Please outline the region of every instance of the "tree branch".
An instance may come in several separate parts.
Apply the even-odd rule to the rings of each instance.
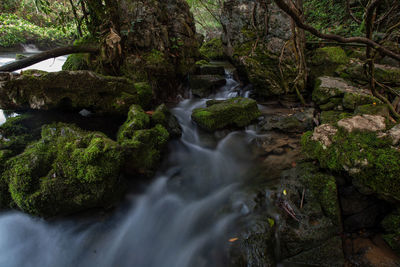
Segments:
[[[366,45],[379,51],[380,53],[397,60],[400,61],[400,55],[392,51],[377,43],[370,39],[363,37],[352,37],[346,38],[338,35],[332,34],[325,34],[318,31],[318,30],[307,24],[303,23],[294,10],[293,10],[286,4],[284,0],[274,0],[275,3],[286,13],[294,20],[297,26],[309,32],[317,37],[324,39],[333,40],[338,42],[347,43],[361,43]],[[380,0],[377,0],[372,4],[374,5]],[[373,6],[371,5],[368,7],[370,8]]]
[[[89,46],[68,46],[54,49],[40,53],[24,59],[17,61],[11,63],[0,67],[0,71],[5,72],[10,72],[25,68],[40,62],[48,59],[70,54],[79,53],[99,53],[99,47]]]

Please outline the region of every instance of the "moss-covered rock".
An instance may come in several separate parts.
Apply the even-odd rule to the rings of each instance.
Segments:
[[[364,66],[362,62],[356,61],[354,63],[338,68],[336,72],[343,78],[350,80],[357,83],[364,84],[368,84],[369,78],[365,73]],[[378,82],[386,84],[394,87],[396,86],[400,86],[400,68],[397,68],[385,65],[375,64],[375,78]]]
[[[163,104],[156,108],[156,109],[152,115],[151,117],[151,121],[153,126],[159,124],[165,127],[169,133],[171,137],[179,138],[182,134],[182,129],[177,119],[169,110],[165,104]]]
[[[223,47],[222,40],[219,38],[213,38],[202,45],[200,49],[200,54],[201,52],[202,56],[208,59],[215,60],[222,60],[226,58]]]
[[[226,80],[224,76],[218,75],[191,75],[189,78],[189,85],[193,95],[203,98],[207,97],[215,91],[215,89],[219,88],[226,84]]]
[[[383,121],[378,123],[376,127],[367,122],[364,127],[358,129],[355,121],[344,122],[346,119],[339,121],[338,125],[346,126],[346,129],[337,127],[335,131],[330,131],[330,136],[317,136],[318,128],[311,132],[304,134],[302,138],[302,145],[304,152],[309,158],[317,160],[322,168],[337,172],[345,172],[351,177],[354,185],[358,187],[361,192],[377,194],[380,198],[393,201],[400,201],[400,179],[398,173],[400,170],[400,151],[392,146],[392,141],[388,138],[379,138],[377,132],[386,129],[381,127]],[[347,130],[349,125],[353,126],[351,131]],[[323,141],[329,139],[329,143]],[[376,119],[371,118],[371,122]]]
[[[344,94],[343,101],[343,107],[346,109],[350,110],[354,110],[359,106],[370,104],[374,105],[372,104],[382,103],[381,101],[373,96],[368,94],[364,94],[348,92]]]
[[[297,71],[294,63],[290,60],[286,59],[280,65],[280,55],[272,53],[267,49],[260,46],[256,46],[251,42],[239,45],[234,48],[233,61],[238,68],[239,73],[244,77],[253,85],[255,94],[260,98],[264,98],[281,95],[288,93],[294,93],[295,89],[289,81],[294,81],[297,75]],[[281,66],[282,72],[280,70],[279,66]]]
[[[13,200],[20,209],[31,214],[46,217],[72,213],[91,208],[102,207],[108,207],[121,197],[123,181],[121,177],[121,167],[124,162],[124,156],[123,149],[115,142],[107,138],[104,134],[97,132],[86,132],[74,126],[63,124],[56,124],[43,127],[42,139],[26,148],[23,153],[7,161],[7,168],[2,177],[10,182],[9,187]]]
[[[104,114],[126,114],[132,104],[140,104],[144,106],[149,105],[151,90],[148,84],[135,84],[131,81],[125,78],[119,77],[103,76],[90,71],[63,71],[50,73],[32,70],[33,71],[26,71],[21,74],[3,74],[2,78],[4,81],[1,86],[0,101],[1,108],[14,110],[35,109],[45,110],[56,109],[70,109],[79,110],[84,108],[93,112]]]
[[[384,218],[384,219],[381,223],[381,224],[385,231],[385,233],[383,236],[384,239],[395,252],[399,255],[400,255],[400,208],[399,208],[393,212]]]
[[[351,113],[347,113],[342,111],[336,111],[330,110],[332,111],[322,111],[320,116],[320,120],[321,124],[334,123],[335,123],[342,119],[351,117],[352,115]]]
[[[363,105],[359,106],[355,109],[354,114],[359,115],[363,114],[378,115],[382,116],[386,118],[389,118],[390,115],[388,107],[386,105],[368,104],[367,105]]]
[[[338,67],[342,65],[347,65],[350,61],[345,52],[341,47],[322,47],[324,48],[319,48],[315,50],[311,58],[312,74],[317,76],[326,75],[333,75]]]
[[[167,123],[167,114],[162,112],[162,108],[154,113],[156,115],[154,119],[150,120],[150,116],[145,113],[141,107],[137,105],[133,105],[128,114],[128,119],[121,127],[118,133],[118,142],[125,148],[127,155],[127,162],[125,168],[128,173],[132,175],[138,174],[148,176],[152,175],[152,174],[160,160],[163,151],[170,137],[170,135],[167,130],[161,124],[157,124],[150,128],[152,123]]]
[[[249,125],[253,121],[258,118],[261,114],[258,108],[256,101],[251,99],[238,97],[223,101],[223,102],[212,105],[206,108],[199,108],[194,110],[192,114],[192,119],[198,124],[200,128],[211,132],[220,129],[222,129],[228,126],[243,127]]]

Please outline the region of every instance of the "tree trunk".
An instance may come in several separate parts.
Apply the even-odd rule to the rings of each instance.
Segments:
[[[5,72],[10,72],[25,68],[40,62],[48,59],[70,54],[79,53],[98,53],[99,51],[98,47],[88,46],[68,46],[54,49],[37,54],[32,56],[0,67],[0,71]]]

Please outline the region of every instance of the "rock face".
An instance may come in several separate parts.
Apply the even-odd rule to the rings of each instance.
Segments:
[[[281,215],[279,231],[282,257],[286,263],[311,265],[316,266],[343,266],[344,260],[341,238],[337,234],[341,231],[340,212],[338,199],[336,182],[333,176],[320,172],[316,166],[311,163],[302,163],[292,169],[282,173],[281,184],[278,200],[278,204]],[[293,212],[292,217],[285,209]],[[301,199],[304,192],[303,205]]]
[[[379,198],[391,201],[400,202],[400,180],[398,174],[400,163],[400,152],[398,147],[393,147],[394,140],[386,128],[385,119],[380,116],[364,115],[340,120],[336,126],[327,124],[322,125],[313,132],[306,133],[302,138],[302,143],[304,151],[310,158],[318,160],[321,167],[332,171],[347,173],[351,178],[353,184],[364,194],[376,194]],[[319,129],[326,129],[330,131],[322,131]]]
[[[45,217],[67,214],[91,208],[110,206],[121,196],[123,181],[120,176],[124,158],[123,150],[117,143],[107,138],[104,134],[97,132],[85,132],[73,126],[62,124],[57,124],[44,127],[42,133],[42,139],[28,147],[23,153],[9,160],[2,178],[8,181],[12,199],[20,209],[28,213]]]
[[[207,108],[199,108],[194,110],[192,114],[192,118],[199,126],[201,128],[210,132],[230,126],[243,127],[249,125],[253,121],[258,118],[261,114],[258,108],[256,101],[246,98],[237,97],[220,102],[216,101],[210,101]]]
[[[0,78],[0,107],[3,109],[20,110],[31,109],[45,110],[58,109],[68,109],[79,110],[84,108],[93,112],[101,114],[126,114],[131,104],[140,104],[147,107],[152,98],[152,92],[150,86],[145,83],[135,83],[125,78],[103,76],[90,71],[65,71],[49,73],[41,71],[24,71],[23,74],[2,74]]]
[[[280,95],[287,93],[293,93],[295,89],[290,83],[295,80],[297,73],[294,62],[289,53],[284,53],[283,63],[279,65],[281,51],[284,46],[285,42],[291,38],[290,20],[285,13],[280,10],[273,2],[268,3],[260,1],[229,0],[224,2],[222,13],[222,22],[224,30],[222,38],[223,43],[226,48],[226,53],[237,67],[240,75],[254,86],[254,92],[257,97],[264,98]],[[283,69],[281,73],[279,66]]]
[[[123,73],[135,81],[147,81],[147,79],[153,80],[157,82],[159,90],[155,90],[157,98],[163,100],[177,93],[177,89],[181,78],[188,73],[199,55],[198,49],[199,45],[196,35],[194,20],[193,16],[190,11],[187,2],[183,0],[161,0],[155,1],[133,0],[119,0],[119,10],[121,25],[121,36],[126,39],[124,50],[128,55],[125,60],[122,67]]]

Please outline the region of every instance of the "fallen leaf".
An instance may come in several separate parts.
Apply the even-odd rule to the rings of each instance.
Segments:
[[[232,238],[228,240],[230,241],[229,242],[233,243],[234,242],[238,240],[238,238]]]

